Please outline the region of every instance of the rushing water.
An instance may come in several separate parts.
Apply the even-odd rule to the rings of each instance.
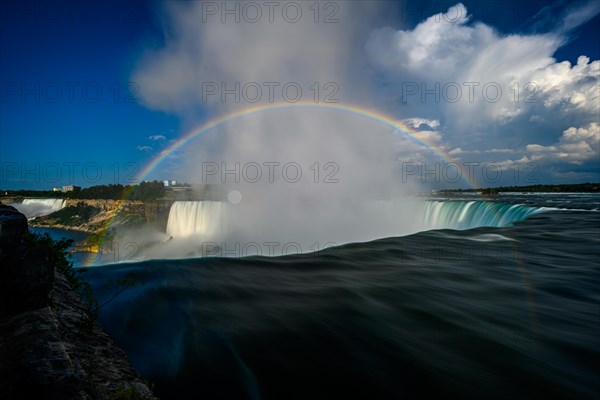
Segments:
[[[498,202],[484,201],[472,201],[430,201],[426,203],[425,211],[423,217],[424,227],[428,229],[457,229],[461,230],[485,226],[494,227],[502,227],[510,225],[514,222],[523,220],[534,214],[542,211],[541,209],[518,204],[510,204]]]
[[[321,240],[327,247],[355,242],[364,242],[391,236],[401,236],[426,230],[437,229],[467,229],[484,226],[495,227],[503,227],[525,219],[546,209],[524,205],[468,199],[450,200],[413,201],[409,203],[398,201],[378,201],[367,204],[368,214],[372,217],[360,222],[354,220],[355,215],[349,215],[347,219],[355,221],[352,229],[338,230],[335,243],[330,241],[333,235],[330,230],[326,235],[321,232],[308,238],[301,232],[285,236],[272,234],[281,245],[265,248],[259,235],[260,227],[255,226],[241,234],[236,222],[247,216],[235,207],[227,203],[214,201],[177,201],[171,206],[166,229],[166,234],[177,243],[187,243],[192,254],[197,252],[193,248],[205,249],[196,255],[237,256],[260,255],[285,255],[317,251]],[[164,251],[164,258],[182,258],[181,255],[170,256],[173,252]],[[380,216],[385,216],[386,222],[381,220]]]
[[[22,203],[13,203],[9,204],[17,208],[21,212],[28,218],[32,218],[41,216],[48,215],[65,207],[66,200],[62,199],[51,199],[24,199]]]
[[[431,201],[423,222],[430,226],[455,229],[429,230],[406,236],[345,245],[316,253],[283,257],[209,258],[146,261],[97,267],[84,274],[94,287],[101,302],[111,297],[114,289],[105,282],[133,272],[140,284],[123,292],[101,310],[100,322],[146,379],[156,384],[156,390],[162,399],[202,398],[219,399],[300,399],[501,398],[597,398],[600,388],[600,339],[600,216],[598,195],[504,196],[502,202],[470,203],[473,198]],[[461,230],[475,225],[476,217],[492,226]]]
[[[214,201],[175,201],[171,207],[166,230],[168,235],[175,237],[185,237],[193,235],[205,235],[222,229],[226,203]]]

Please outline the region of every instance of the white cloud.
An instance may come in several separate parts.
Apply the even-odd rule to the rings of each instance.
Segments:
[[[153,149],[152,147],[148,146],[137,146],[137,149],[140,151],[146,152],[148,153],[152,151]]]
[[[548,146],[544,146],[537,144],[530,144],[525,147],[527,151],[533,153],[531,157],[539,162],[564,162],[576,165],[581,165],[586,161],[592,160],[597,163],[600,159],[600,125],[597,123],[592,123],[584,127],[571,127],[564,131],[559,139],[558,143]]]
[[[582,131],[594,130],[600,114],[600,60],[592,61],[586,56],[579,57],[575,66],[567,61],[558,62],[552,57],[558,48],[566,43],[569,32],[599,13],[600,5],[589,2],[569,6],[558,21],[554,22],[555,29],[547,33],[502,35],[492,27],[476,21],[462,4],[455,5],[446,12],[431,16],[411,30],[398,30],[388,27],[375,30],[370,34],[366,46],[372,64],[383,74],[388,98],[407,114],[419,116],[404,121],[416,121],[436,120],[443,129],[443,146],[449,149],[452,156],[477,154],[478,150],[491,157],[502,154],[522,154],[525,159],[553,159],[574,164],[594,161],[597,152],[590,138],[584,139]],[[512,146],[518,139],[520,146]],[[529,158],[524,154],[532,151]],[[576,140],[568,135],[577,135]]]
[[[600,11],[600,3],[596,0],[592,0],[588,2],[576,5],[562,18],[560,18],[560,23],[556,30],[557,32],[566,33],[595,17]]]
[[[369,92],[370,83],[364,79],[366,75],[357,69],[355,49],[372,27],[373,15],[382,11],[362,2],[336,2],[339,21],[335,23],[314,23],[307,5],[302,4],[303,17],[295,23],[286,22],[282,17],[282,4],[277,7],[274,24],[268,21],[267,8],[261,7],[264,14],[256,24],[243,20],[237,23],[231,15],[223,20],[220,15],[207,16],[202,2],[165,2],[166,39],[164,47],[146,53],[131,77],[140,87],[140,101],[147,107],[188,117],[192,114],[197,115],[198,107],[213,109],[241,108],[269,102],[269,91],[273,90],[273,101],[279,102],[283,100],[282,87],[291,82],[300,85],[303,94],[302,100],[312,100],[315,81],[320,85],[320,101],[332,91],[323,86],[329,82],[335,83],[339,89],[335,97],[341,101],[351,92],[355,95]],[[223,95],[225,89],[236,92],[236,84],[240,85],[240,101],[233,101],[234,95]],[[251,86],[247,97],[242,89],[249,84],[261,87],[261,95]],[[265,83],[276,83],[271,90]],[[257,97],[256,104],[246,99]],[[218,7],[225,5],[219,1]]]
[[[433,129],[434,129],[438,128],[440,124],[439,120],[432,119],[418,118],[407,118],[409,119],[404,119],[403,122],[411,126],[416,129],[420,129],[423,125],[425,125]]]
[[[465,5],[457,4],[444,13],[430,16],[411,30],[386,27],[366,32],[374,18],[373,7],[354,6],[360,2],[339,2],[344,17],[339,24],[314,24],[310,18],[295,24],[269,24],[221,23],[218,18],[203,24],[200,3],[166,2],[165,46],[148,53],[131,77],[139,84],[143,105],[192,119],[201,115],[219,114],[250,105],[246,103],[223,102],[218,94],[205,100],[203,84],[213,82],[280,82],[298,82],[309,95],[312,83],[337,82],[341,103],[388,105],[396,108],[384,110],[418,131],[415,138],[433,144],[453,157],[479,156],[484,161],[511,157],[523,161],[557,159],[572,164],[589,162],[595,150],[589,138],[583,139],[578,129],[590,129],[600,114],[598,87],[600,80],[600,63],[582,55],[575,65],[552,57],[565,42],[569,32],[598,13],[598,6],[569,7],[566,14],[554,23],[555,28],[547,33],[503,35],[490,26],[477,21],[478,15],[469,16]],[[281,142],[281,149],[270,144],[279,137],[269,132],[280,129],[278,116],[270,113],[269,118],[259,116],[243,125],[244,136],[230,128],[217,139],[207,135],[208,145],[204,151],[229,151],[240,159],[256,154],[294,159],[293,138]],[[421,158],[429,150],[421,144],[397,134],[395,145],[408,157]],[[327,138],[319,136],[319,150],[335,148],[335,133],[328,133]],[[318,111],[309,114],[317,120],[301,119],[303,124],[310,125],[327,116]],[[372,89],[373,65],[377,71],[376,97]],[[358,54],[358,45],[367,52],[369,65]],[[181,157],[194,161],[198,155],[191,150]],[[416,85],[417,92],[409,96],[406,84]],[[167,139],[163,135],[149,136],[154,143]],[[330,131],[341,130],[343,123],[336,120]],[[449,98],[458,87],[461,95],[454,102]],[[345,138],[340,145],[343,150],[352,151]],[[577,141],[565,133],[575,128]],[[153,151],[149,146],[139,146],[140,151]],[[437,92],[423,95],[423,88]],[[502,92],[492,101],[498,87]],[[301,133],[308,136],[310,126]],[[373,141],[365,135],[366,145]]]
[[[508,172],[507,176],[513,177],[516,171],[520,171],[521,178],[536,179],[535,182],[539,182],[538,178],[545,174],[546,178],[558,179],[566,181],[583,180],[596,180],[600,163],[600,125],[594,122],[582,127],[571,127],[563,131],[558,141],[550,145],[530,144],[515,150],[507,149],[516,157],[494,162],[494,166]],[[521,181],[513,182],[517,184],[534,183],[534,181]]]
[[[457,4],[446,13],[432,16],[409,31],[396,31],[391,28],[378,29],[371,33],[367,46],[372,62],[381,69],[388,72],[391,81],[395,82],[406,100],[418,109],[426,103],[428,107],[433,106],[449,123],[462,128],[475,128],[491,123],[505,124],[521,115],[539,109],[537,103],[561,113],[577,110],[587,113],[599,113],[600,109],[597,86],[600,78],[600,61],[590,62],[589,58],[582,56],[574,67],[567,61],[556,63],[552,55],[565,41],[555,33],[531,35],[514,35],[502,36],[491,27],[481,23],[468,25],[467,9],[461,4]],[[457,9],[463,17],[456,21]]]
[[[389,125],[357,113],[344,113],[326,108],[283,107],[278,109],[246,114],[228,121],[188,142],[180,148],[178,179],[190,182],[220,183],[225,190],[235,189],[243,193],[244,200],[237,210],[235,238],[238,242],[246,237],[263,241],[274,238],[281,241],[303,243],[306,239],[342,242],[354,230],[346,228],[348,214],[354,216],[349,223],[370,235],[381,235],[381,229],[371,232],[370,223],[390,225],[397,232],[397,221],[390,219],[389,212],[383,209],[366,213],[363,199],[373,200],[412,190],[409,183],[397,185],[399,171],[394,152],[396,144]],[[314,101],[314,82],[321,86],[321,100],[331,92],[324,85],[332,81],[339,89],[338,102],[365,105],[373,104],[360,101],[366,98],[373,101],[369,67],[357,49],[361,50],[372,20],[373,9],[371,2],[340,1],[335,3],[339,8],[339,24],[315,23],[308,9],[310,2],[301,2],[306,17],[296,23],[268,23],[222,22],[218,16],[203,24],[202,2],[165,2],[168,9],[165,45],[142,60],[131,78],[139,84],[142,103],[151,108],[174,113],[187,120],[181,124],[187,126],[205,119],[257,104],[244,101],[236,102],[231,95],[222,100],[220,95],[204,97],[203,83],[223,83],[230,89],[235,84],[277,82],[278,88],[275,98],[280,100],[283,86],[290,82],[301,86],[305,101]],[[254,184],[244,179],[233,182],[230,175],[224,182],[221,174],[206,179],[200,164],[213,161],[225,171],[236,165],[256,164],[277,163],[275,181],[268,182],[268,171],[263,169],[261,181]],[[289,185],[283,167],[291,163],[301,166],[302,181]],[[337,172],[335,185],[315,185],[314,168],[321,182],[334,168]],[[258,232],[256,227],[266,220],[277,221]],[[423,136],[434,138],[435,134],[423,132]],[[264,96],[258,104],[268,104]]]
[[[418,131],[413,133],[413,136],[418,139],[421,140],[438,145],[438,147],[441,143],[442,141],[442,136],[440,132],[439,131],[423,130],[422,131]]]
[[[513,153],[515,152],[515,149],[507,148],[493,148],[483,151],[486,153],[496,154]]]
[[[600,61],[596,60],[590,63],[590,58],[580,55],[576,65],[571,66],[570,62],[553,63],[545,68],[531,72],[528,79],[539,87],[540,94],[539,99],[546,109],[556,109],[563,112],[581,111],[587,113],[593,113],[597,115],[600,111],[600,103],[598,89],[598,84],[600,80]]]

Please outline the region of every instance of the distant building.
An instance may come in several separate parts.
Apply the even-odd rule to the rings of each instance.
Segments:
[[[62,186],[62,192],[77,191],[81,190],[81,187],[72,185],[68,185],[66,186]]]
[[[172,180],[171,182],[171,186],[175,186],[177,183],[177,181],[176,180]]]
[[[163,182],[165,187],[169,187],[169,181],[168,180],[164,180],[164,182]]]
[[[60,188],[53,188],[52,191],[55,192],[60,192],[63,190]]]

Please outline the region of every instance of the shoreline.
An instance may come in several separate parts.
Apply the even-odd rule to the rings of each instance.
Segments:
[[[59,224],[54,225],[44,224],[37,224],[32,220],[29,221],[29,226],[32,228],[55,229],[67,231],[71,231],[76,233],[80,233],[90,235],[95,234],[100,232],[91,231],[85,228],[73,227],[68,226]]]

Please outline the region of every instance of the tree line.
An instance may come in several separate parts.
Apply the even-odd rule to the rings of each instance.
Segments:
[[[455,189],[443,190],[440,192],[477,192],[481,191],[484,192],[488,191],[499,192],[538,192],[551,193],[553,192],[558,193],[573,192],[571,193],[580,192],[600,192],[600,183],[594,183],[586,182],[588,183],[572,184],[561,184],[555,185],[545,184],[541,184],[525,186],[507,186],[481,189]]]
[[[66,192],[26,190],[7,191],[3,191],[2,195],[6,197],[26,197],[49,198],[84,199],[97,199],[116,200],[120,199],[139,200],[143,201],[154,200],[164,197],[165,193],[165,188],[163,183],[158,181],[142,182],[140,184],[132,186],[124,186],[120,184],[98,185]]]

